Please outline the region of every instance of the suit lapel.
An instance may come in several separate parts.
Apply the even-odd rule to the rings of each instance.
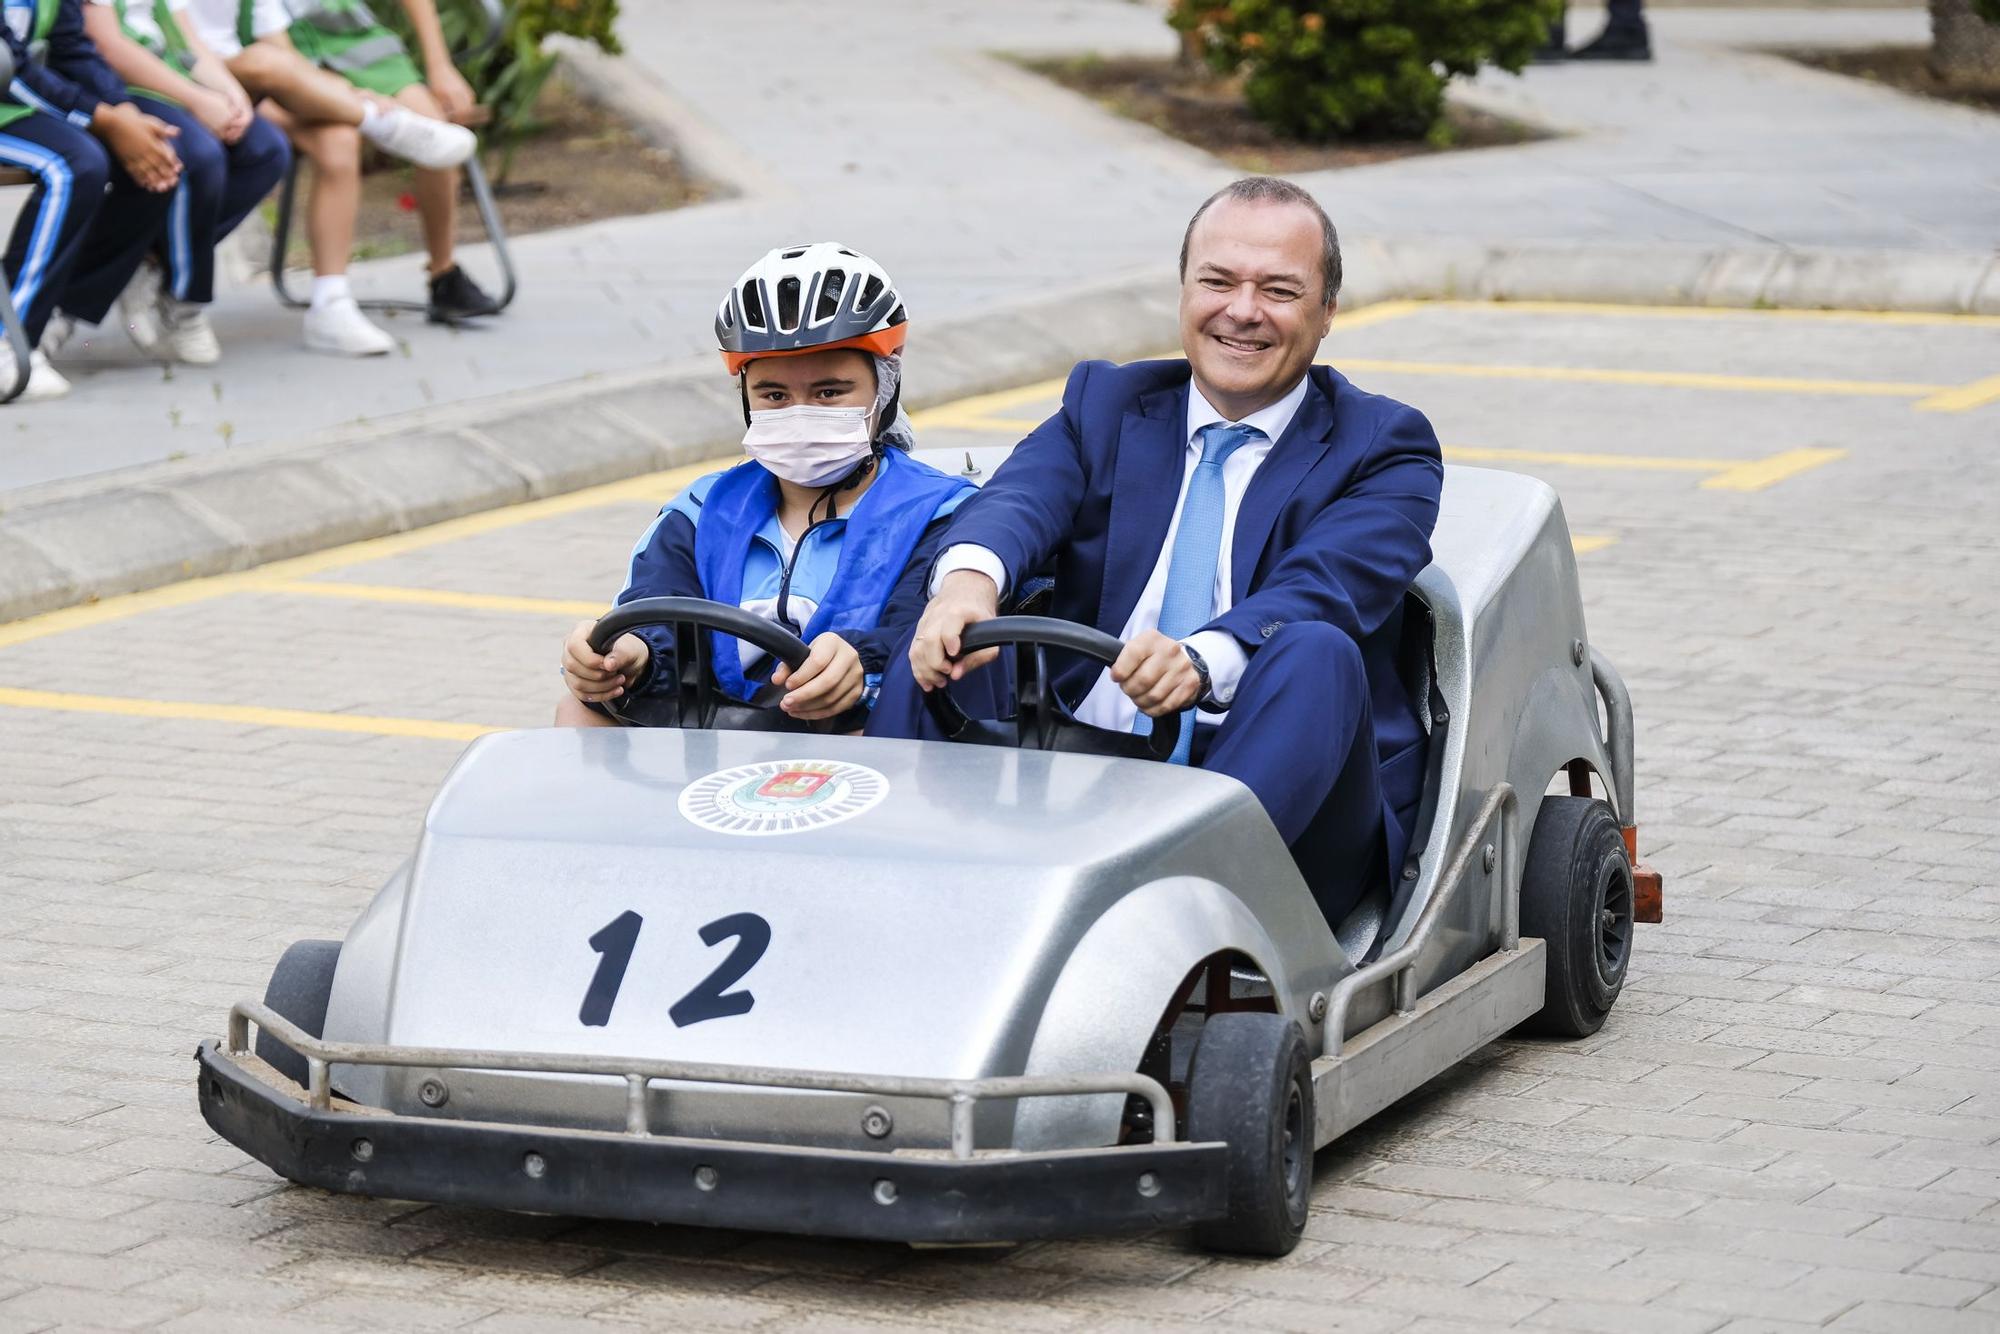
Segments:
[[[1335,381],[1310,371],[1306,394],[1292,420],[1252,478],[1236,520],[1231,552],[1232,603],[1243,601],[1280,511],[1299,485],[1328,452],[1333,434]]]
[[[1113,490],[1108,521],[1104,575],[1096,624],[1108,634],[1120,635],[1164,547],[1185,469],[1187,385],[1144,396],[1122,419],[1113,472]]]

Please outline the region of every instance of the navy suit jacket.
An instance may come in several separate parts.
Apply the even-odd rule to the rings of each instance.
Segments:
[[[1439,444],[1427,418],[1407,405],[1357,389],[1336,370],[1314,366],[1304,401],[1253,477],[1236,519],[1231,554],[1232,607],[1204,627],[1231,634],[1250,654],[1287,622],[1324,621],[1348,633],[1360,646],[1368,674],[1385,801],[1394,811],[1413,806],[1421,792],[1421,764],[1396,764],[1424,735],[1396,666],[1405,593],[1428,562],[1443,478]],[[1184,474],[1190,366],[1177,359],[1119,365],[1089,360],[1072,370],[1059,412],[1036,429],[954,515],[945,544],[976,543],[998,554],[1014,589],[1039,572],[1055,575],[1055,614],[1119,637],[1166,543]],[[1081,701],[1102,666],[1077,661],[1055,674],[1058,691],[1073,705]]]

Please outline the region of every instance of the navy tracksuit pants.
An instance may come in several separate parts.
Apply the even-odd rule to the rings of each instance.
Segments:
[[[93,135],[55,116],[37,112],[0,127],[0,164],[30,172],[38,179],[34,195],[18,219],[3,259],[12,297],[31,344],[37,344],[50,317],[58,307],[84,322],[100,323],[162,231],[175,195],[150,193],[132,179]]]
[[[181,129],[174,146],[183,163],[183,176],[174,193],[158,252],[165,265],[167,290],[180,301],[206,304],[213,299],[214,249],[283,178],[292,157],[285,136],[276,126],[258,116],[235,145],[221,142],[183,107],[148,97],[140,103],[146,112]]]

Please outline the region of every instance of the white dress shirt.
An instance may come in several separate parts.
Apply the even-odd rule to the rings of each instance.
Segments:
[[[1235,423],[1256,428],[1263,435],[1238,447],[1223,464],[1224,518],[1210,618],[1226,612],[1233,604],[1231,573],[1233,535],[1241,504],[1255,474],[1291,422],[1305,396],[1309,381],[1303,378],[1285,397]],[[1228,421],[1190,382],[1187,414],[1183,474],[1171,524],[1151,573],[1119,637],[1128,642],[1143,631],[1157,628],[1183,502],[1201,453],[1199,433],[1208,425]],[[1182,642],[1195,650],[1209,667],[1212,696],[1223,706],[1231,702],[1248,657],[1233,635],[1215,629],[1195,633]],[[1139,715],[1136,706],[1106,672],[1100,675],[1076,712],[1078,720],[1114,731],[1130,731]],[[937,563],[930,590],[934,593],[946,575],[965,568],[988,574],[1005,597],[1008,573],[996,553],[980,545],[961,543],[947,549]],[[1222,717],[1205,709],[1197,711],[1196,722],[1214,726]]]

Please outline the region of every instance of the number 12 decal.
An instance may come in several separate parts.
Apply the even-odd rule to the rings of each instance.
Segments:
[[[748,1013],[754,1006],[754,994],[748,990],[728,991],[756,965],[770,944],[771,929],[767,921],[757,914],[745,912],[729,915],[699,927],[698,933],[704,945],[713,946],[733,937],[737,943],[728,955],[704,980],[669,1008],[669,1016],[677,1028],[711,1019]],[[644,918],[628,909],[589,938],[589,947],[602,956],[585,994],[578,1016],[584,1026],[606,1026],[633,952]]]

